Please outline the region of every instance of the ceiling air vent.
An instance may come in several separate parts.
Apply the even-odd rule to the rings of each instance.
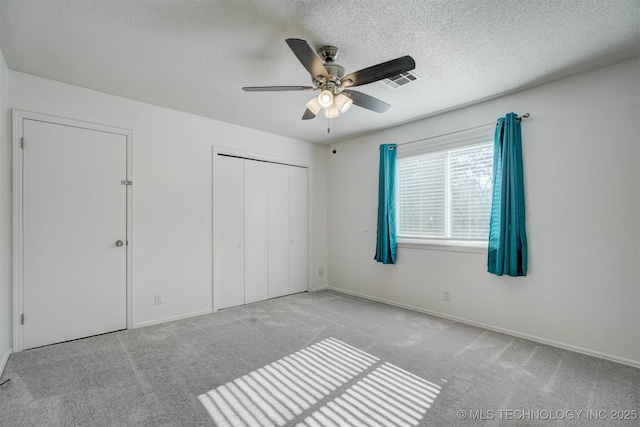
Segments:
[[[386,84],[393,88],[397,88],[403,86],[412,82],[418,79],[417,75],[410,71],[408,71],[394,76],[384,80]]]

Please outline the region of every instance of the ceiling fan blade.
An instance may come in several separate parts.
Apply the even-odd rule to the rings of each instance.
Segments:
[[[302,117],[302,120],[306,120],[313,119],[317,116],[311,110],[307,108],[305,112]]]
[[[396,59],[375,65],[352,73],[342,78],[342,82],[345,87],[350,87],[362,85],[370,83],[394,76],[407,71],[411,70],[415,68],[415,62],[411,56],[405,56]]]
[[[388,110],[392,106],[376,98],[366,94],[359,92],[351,90],[345,90],[342,92],[348,94],[353,101],[354,105],[356,105],[361,107],[378,113],[382,113]]]
[[[329,78],[329,75],[322,62],[315,52],[305,40],[289,38],[285,41],[302,64],[308,71],[314,80],[318,76],[323,76],[328,82]]]
[[[316,89],[310,86],[262,86],[260,87],[243,87],[242,90],[248,92],[258,92],[279,91],[311,91]]]

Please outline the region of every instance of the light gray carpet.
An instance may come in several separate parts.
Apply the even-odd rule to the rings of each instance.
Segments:
[[[640,369],[626,366],[430,316],[329,291],[313,293],[305,293],[221,311],[217,313],[149,327],[114,333],[26,351],[11,356],[0,382],[10,377],[11,381],[0,387],[0,426],[203,426],[219,424],[328,425],[463,425],[636,425],[640,406]],[[636,420],[614,421],[612,416],[632,417],[636,410]]]

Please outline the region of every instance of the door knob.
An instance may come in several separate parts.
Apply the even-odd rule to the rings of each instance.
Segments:
[[[123,241],[119,240],[118,239],[115,243],[116,246],[119,247],[123,246]]]

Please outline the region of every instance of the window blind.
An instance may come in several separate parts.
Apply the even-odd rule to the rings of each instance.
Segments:
[[[397,163],[398,193],[398,236],[409,238],[427,238],[461,240],[488,240],[492,192],[493,143],[488,142],[470,146],[399,158]]]

